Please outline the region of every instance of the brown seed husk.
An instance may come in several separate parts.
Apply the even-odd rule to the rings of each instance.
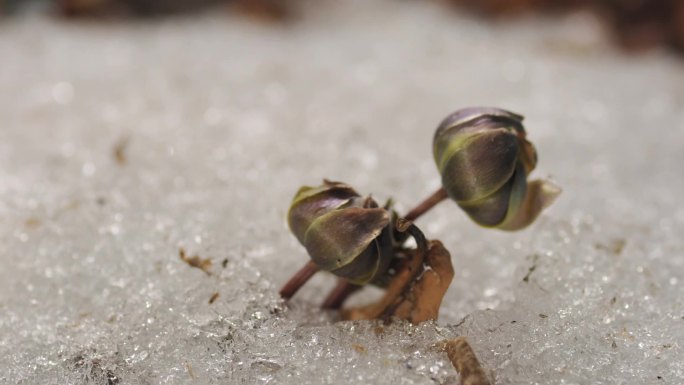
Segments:
[[[461,336],[446,342],[445,349],[449,358],[453,365],[460,375],[462,385],[491,385],[475,354],[465,337]]]
[[[393,314],[396,318],[405,319],[414,324],[418,324],[427,321],[437,319],[442,300],[448,289],[454,275],[454,271],[451,261],[451,257],[449,253],[439,241],[431,241],[429,251],[424,264],[430,268],[425,270],[404,299],[399,304]]]
[[[453,277],[454,272],[449,253],[439,241],[431,241],[424,263],[425,267],[421,274],[417,275],[411,269],[407,263],[400,267],[398,272],[387,287],[385,294],[379,301],[365,306],[343,310],[342,315],[343,319],[351,320],[385,318],[394,317],[406,320],[414,324],[437,319],[442,299],[446,292]]]

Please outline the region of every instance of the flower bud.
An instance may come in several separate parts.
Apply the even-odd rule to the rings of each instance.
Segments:
[[[526,138],[526,134],[522,123],[523,117],[508,111],[495,108],[475,107],[456,111],[443,120],[438,127],[434,137],[433,150],[436,163],[442,177],[442,185],[452,199],[477,223],[483,226],[509,230],[520,229],[532,223],[542,210],[553,202],[560,192],[560,188],[548,181],[543,180],[527,181],[527,175],[536,167],[537,157],[535,148]]]
[[[379,208],[376,202],[369,197],[363,198],[348,185],[337,182],[324,181],[323,186],[313,187],[302,187],[295,196],[288,213],[288,221],[290,229],[299,241],[306,249],[314,263],[320,268],[357,284],[363,284],[371,281],[387,269],[392,256],[392,243],[390,221],[390,213],[387,209]]]

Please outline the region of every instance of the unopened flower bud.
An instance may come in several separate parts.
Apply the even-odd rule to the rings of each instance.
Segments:
[[[288,222],[291,230],[299,241],[306,249],[314,263],[321,269],[347,279],[354,284],[363,284],[371,281],[387,269],[392,256],[392,243],[390,221],[390,213],[387,209],[379,208],[376,202],[369,197],[362,197],[348,185],[337,182],[324,181],[323,186],[313,187],[302,187],[295,196],[288,213]]]
[[[561,191],[559,187],[548,181],[543,180],[527,181],[527,176],[535,168],[537,161],[536,149],[526,138],[526,134],[522,123],[523,117],[508,111],[495,108],[475,107],[456,111],[443,120],[435,133],[433,145],[434,157],[442,178],[442,183],[449,196],[477,223],[483,226],[498,228],[504,230],[517,230],[531,224],[543,209],[551,204]]]

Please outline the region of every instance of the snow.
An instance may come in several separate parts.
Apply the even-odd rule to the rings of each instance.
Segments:
[[[410,384],[458,384],[458,375],[438,345],[442,340],[465,334],[496,384],[676,384],[684,382],[684,224],[682,165],[684,161],[684,73],[678,60],[662,52],[630,57],[611,48],[593,19],[584,15],[492,25],[449,11],[437,2],[360,1],[303,3],[301,18],[288,25],[263,25],[225,13],[143,22],[73,23],[37,15],[1,22],[0,44],[0,384]],[[441,239],[451,252],[456,273],[438,322],[414,326],[402,323],[344,322],[316,307],[335,280],[321,273],[286,305],[276,291],[308,258],[284,223],[289,203],[300,185],[316,185],[323,177],[346,182],[382,201],[391,196],[403,213],[440,185],[430,151],[433,129],[452,110],[473,105],[495,105],[524,115],[529,137],[538,149],[540,162],[532,177],[550,177],[565,189],[556,203],[529,229],[511,234],[476,227],[452,202],[442,203],[417,222],[429,238]],[[179,249],[212,261],[208,274],[181,261]],[[369,289],[354,297],[352,303],[365,303],[379,294]]]

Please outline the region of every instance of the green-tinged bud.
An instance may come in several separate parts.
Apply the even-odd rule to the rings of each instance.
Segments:
[[[363,284],[371,281],[387,269],[392,256],[392,240],[389,210],[378,207],[377,203],[369,197],[364,198],[348,185],[337,182],[324,181],[323,186],[313,187],[302,187],[295,196],[288,214],[288,222],[291,230],[300,242],[306,249],[314,263],[320,268],[347,279],[352,283]]]
[[[482,226],[498,228],[504,230],[517,230],[531,224],[543,209],[551,204],[561,191],[559,187],[548,181],[543,180],[527,181],[527,176],[536,167],[537,157],[535,148],[526,138],[525,130],[522,124],[523,117],[514,113],[497,108],[475,107],[456,111],[442,121],[435,134],[433,151],[436,163],[442,177],[442,183],[449,196],[476,222]]]

